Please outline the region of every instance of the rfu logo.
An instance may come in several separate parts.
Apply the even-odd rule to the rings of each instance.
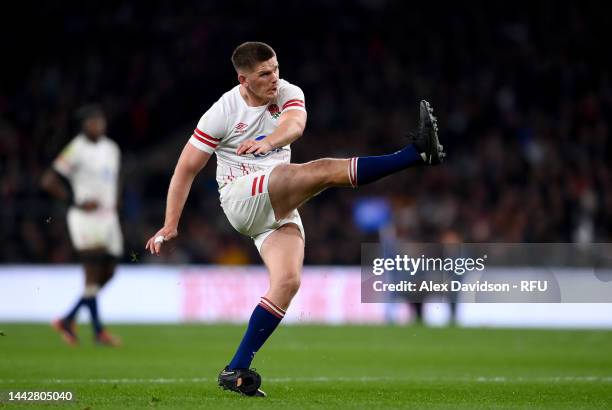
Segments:
[[[234,128],[236,133],[239,134],[243,134],[245,133],[248,126],[248,125],[242,122],[239,122]]]
[[[265,157],[273,153],[280,152],[281,150],[281,148],[275,148],[264,154],[257,154],[253,153],[253,156],[257,158],[260,158]],[[267,135],[261,135],[257,137],[256,136],[255,140],[258,141],[262,140],[267,137],[265,136]]]

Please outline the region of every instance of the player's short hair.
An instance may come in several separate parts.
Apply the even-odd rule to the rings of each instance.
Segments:
[[[104,112],[101,106],[97,104],[89,104],[83,106],[77,110],[76,114],[76,118],[79,124],[83,125],[86,120],[90,118],[97,117],[105,117]]]
[[[245,42],[238,46],[233,52],[231,59],[233,65],[236,71],[243,70],[252,70],[257,64],[268,60],[276,55],[275,51],[267,44],[260,42]]]

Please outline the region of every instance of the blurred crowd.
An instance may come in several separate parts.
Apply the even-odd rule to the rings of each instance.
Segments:
[[[307,235],[306,264],[359,264],[361,242],[378,241],[377,233],[362,233],[352,219],[353,203],[362,197],[386,197],[393,206],[393,224],[397,238],[408,241],[523,242],[608,242],[612,240],[612,187],[610,130],[612,115],[612,59],[604,40],[611,35],[606,13],[588,2],[565,6],[555,1],[534,2],[521,6],[492,2],[415,4],[401,1],[366,0],[351,2],[317,0],[306,3],[293,0],[281,3],[269,1],[253,3],[191,1],[176,3],[167,1],[47,2],[34,8],[14,9],[2,17],[4,66],[0,91],[0,219],[3,241],[0,258],[3,263],[58,263],[75,261],[65,225],[65,208],[40,192],[39,181],[42,172],[77,131],[73,113],[82,104],[94,101],[102,103],[109,117],[109,135],[123,151],[123,184],[121,212],[126,243],[124,263],[140,263],[154,260],[143,253],[145,240],[162,225],[166,191],[179,152],[204,111],[237,82],[229,58],[234,47],[246,40],[266,41],[278,51],[281,76],[304,89],[309,118],[305,135],[293,145],[293,163],[324,157],[379,155],[394,151],[406,144],[405,134],[416,125],[419,99],[428,99],[436,110],[449,160],[441,167],[412,169],[358,190],[332,189],[314,198],[300,210]],[[233,231],[219,206],[213,161],[195,181],[179,230],[180,238],[159,261],[176,263],[260,263],[252,241]]]

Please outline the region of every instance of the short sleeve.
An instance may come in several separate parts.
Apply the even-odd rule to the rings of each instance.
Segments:
[[[212,154],[216,149],[221,140],[226,136],[226,117],[221,103],[217,102],[201,117],[189,141],[192,145],[201,150]]]
[[[72,175],[75,170],[77,166],[78,156],[78,140],[73,140],[61,151],[54,161],[52,165],[53,169],[63,176],[68,178]]]
[[[281,108],[281,113],[286,111],[293,110],[300,110],[306,112],[305,103],[305,99],[303,91],[299,87],[292,84],[287,83],[279,92],[279,97],[278,101]]]

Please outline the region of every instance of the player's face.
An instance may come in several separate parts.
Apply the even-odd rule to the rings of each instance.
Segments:
[[[244,84],[256,97],[262,100],[269,100],[275,98],[278,92],[279,67],[276,55],[270,59],[257,65],[251,72],[245,75]]]
[[[91,138],[96,139],[103,135],[106,131],[106,119],[102,116],[95,116],[89,118],[85,120],[83,126],[83,130],[86,135]]]

